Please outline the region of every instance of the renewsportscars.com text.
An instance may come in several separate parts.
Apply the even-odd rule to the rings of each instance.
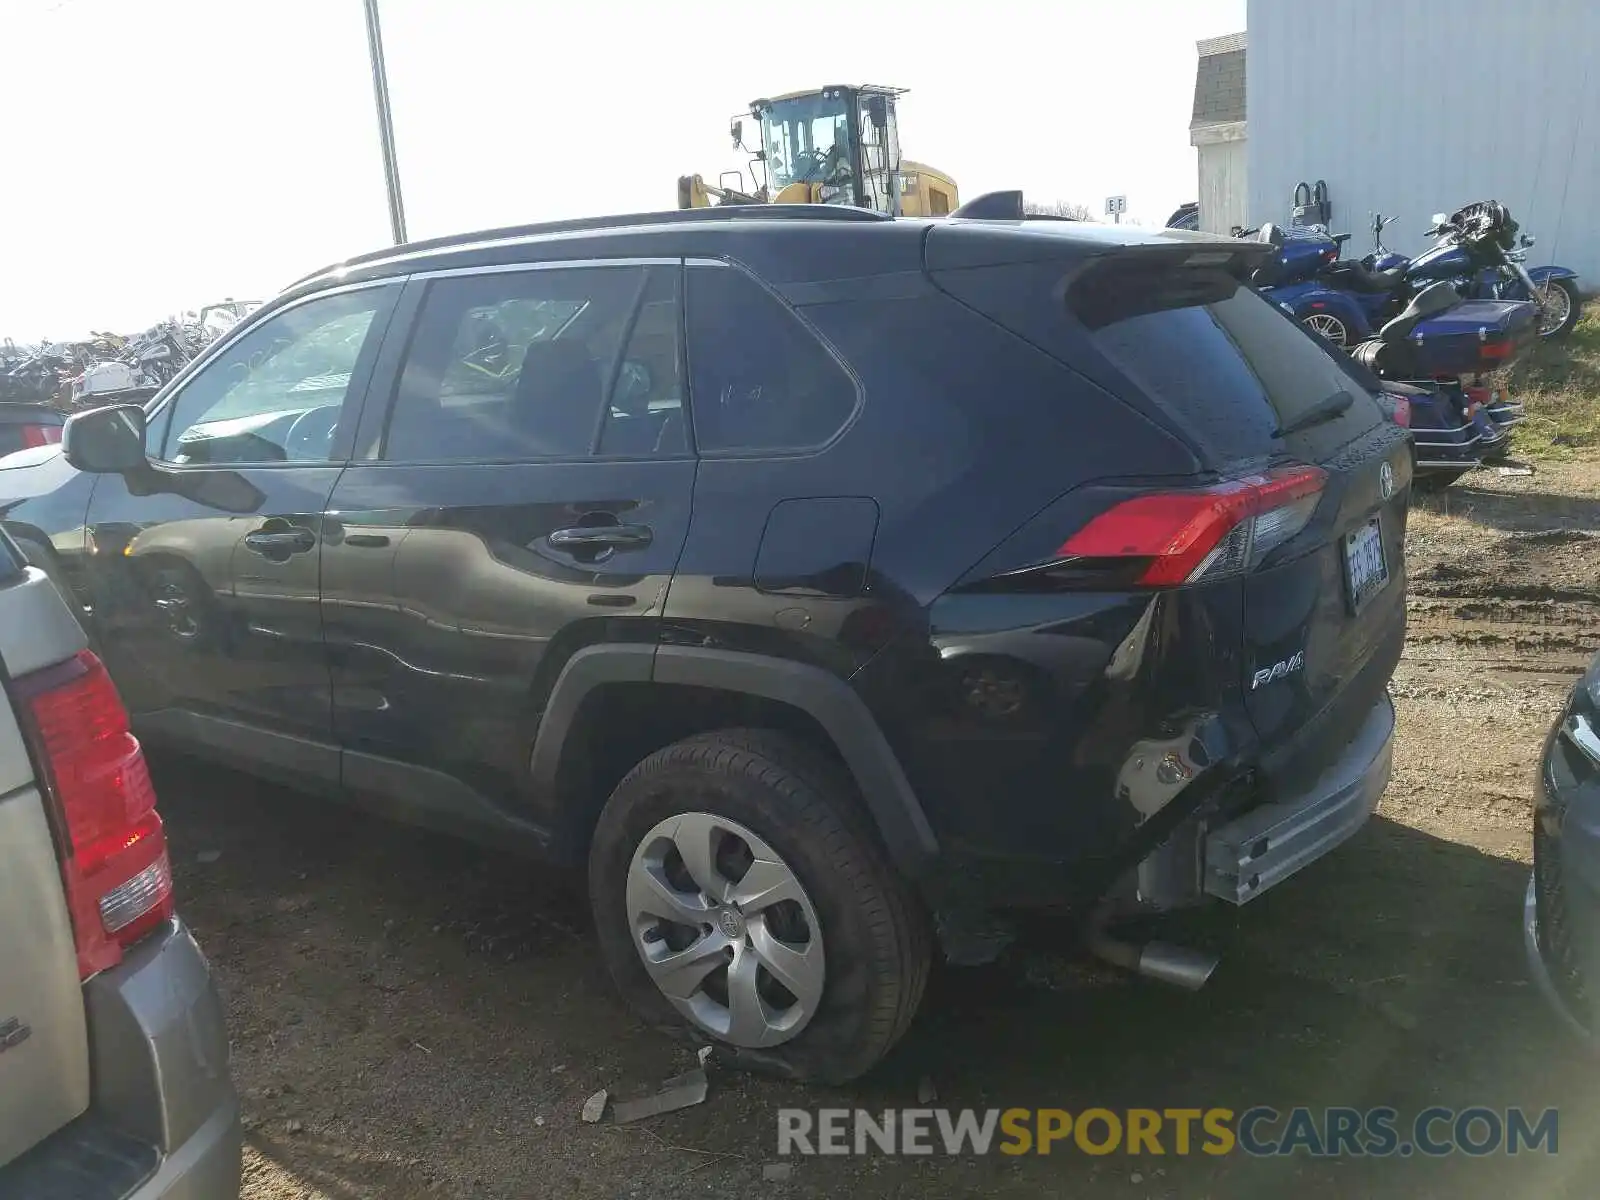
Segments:
[[[1427,1108],[1406,1119],[1395,1108],[1298,1107],[1283,1111],[1258,1105],[1241,1111],[1228,1108],[1113,1109],[1096,1107],[1075,1111],[1055,1108],[862,1110],[858,1109],[778,1110],[778,1155],[958,1155],[1079,1153],[1089,1155],[1212,1155],[1364,1157],[1559,1153],[1557,1109],[1545,1109],[1535,1115],[1520,1108]]]

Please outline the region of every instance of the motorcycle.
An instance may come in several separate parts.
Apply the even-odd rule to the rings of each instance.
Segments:
[[[1274,245],[1278,252],[1255,275],[1252,283],[1293,317],[1383,384],[1383,390],[1407,389],[1415,466],[1419,478],[1446,485],[1480,462],[1503,457],[1509,452],[1511,428],[1523,418],[1523,409],[1502,392],[1484,386],[1483,376],[1510,363],[1534,340],[1538,310],[1531,302],[1465,301],[1453,285],[1441,281],[1424,287],[1397,313],[1387,313],[1393,303],[1375,290],[1355,294],[1331,287],[1311,264],[1337,251],[1339,241],[1319,231],[1294,235],[1269,224],[1259,229],[1257,237]]]
[[[1532,300],[1541,309],[1540,337],[1561,338],[1568,335],[1581,317],[1581,296],[1575,271],[1555,264],[1529,268],[1524,264],[1536,239],[1523,234],[1505,206],[1492,202],[1477,202],[1448,215],[1435,213],[1427,235],[1436,238],[1435,244],[1411,260],[1384,247],[1381,234],[1396,218],[1376,214],[1373,222],[1374,250],[1344,272],[1354,281],[1363,273],[1375,273],[1387,283],[1399,272],[1406,288],[1413,289],[1438,280],[1450,280],[1467,299]]]
[[[1373,222],[1375,250],[1359,261],[1339,257],[1348,235],[1329,235],[1323,227],[1306,227],[1285,240],[1281,258],[1274,268],[1275,298],[1290,306],[1300,320],[1336,345],[1351,345],[1371,337],[1384,322],[1396,315],[1419,289],[1433,282],[1448,281],[1468,300],[1533,301],[1541,310],[1540,337],[1565,337],[1579,320],[1580,304],[1575,271],[1554,265],[1528,269],[1524,263],[1533,239],[1518,235],[1518,226],[1502,205],[1480,202],[1448,216],[1438,215],[1429,233],[1437,238],[1436,244],[1412,260],[1384,248],[1381,233],[1395,218],[1378,215]]]
[[[1475,321],[1492,316],[1482,308],[1487,302],[1464,302],[1450,283],[1440,282],[1425,287],[1371,338],[1349,349],[1348,354],[1358,371],[1368,373],[1387,397],[1403,399],[1411,433],[1414,474],[1421,486],[1445,487],[1480,463],[1504,457],[1510,446],[1511,426],[1521,419],[1521,408],[1485,394],[1489,390],[1463,382],[1461,375],[1442,372],[1473,365],[1473,342],[1477,342],[1480,366],[1483,346],[1493,344],[1484,325],[1472,328]],[[1524,337],[1530,336],[1536,316],[1533,304],[1522,302],[1501,311],[1502,344],[1515,344],[1510,329],[1520,324]],[[1495,406],[1502,410],[1496,420]]]

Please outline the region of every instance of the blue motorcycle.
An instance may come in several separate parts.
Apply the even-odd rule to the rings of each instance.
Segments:
[[[1344,352],[1397,402],[1397,420],[1402,412],[1412,431],[1415,470],[1422,485],[1446,485],[1481,462],[1504,457],[1509,452],[1511,427],[1523,419],[1523,409],[1502,392],[1482,386],[1481,375],[1508,364],[1534,341],[1538,309],[1530,302],[1464,301],[1452,285],[1442,281],[1423,287],[1395,314],[1391,298],[1374,287],[1355,293],[1332,288],[1325,278],[1343,240],[1318,229],[1282,230],[1269,224],[1255,231],[1259,239],[1273,244],[1276,254],[1253,276],[1254,285],[1338,352]]]
[[[1487,327],[1480,322],[1495,318],[1508,332],[1520,326],[1522,338],[1531,338],[1537,313],[1532,303],[1463,302],[1450,284],[1441,282],[1422,289],[1399,314],[1384,324],[1374,337],[1347,350],[1357,371],[1369,373],[1411,430],[1414,472],[1420,486],[1444,487],[1482,462],[1502,457],[1509,451],[1511,426],[1521,419],[1521,410],[1484,389],[1465,384],[1453,369],[1468,365],[1474,341],[1481,345]]]
[[[1519,233],[1519,227],[1503,204],[1480,201],[1449,215],[1435,214],[1427,235],[1436,238],[1435,244],[1411,260],[1384,247],[1381,233],[1395,218],[1377,214],[1373,221],[1374,249],[1370,255],[1329,276],[1333,282],[1345,275],[1360,286],[1403,284],[1391,293],[1398,299],[1433,281],[1449,281],[1467,299],[1533,301],[1541,310],[1539,333],[1542,338],[1567,337],[1581,316],[1581,297],[1575,270],[1553,264],[1530,268],[1524,264],[1535,239]]]
[[[1557,265],[1528,269],[1524,264],[1532,238],[1518,235],[1517,224],[1502,204],[1472,204],[1449,216],[1437,216],[1429,233],[1437,238],[1435,245],[1411,260],[1390,251],[1382,245],[1382,230],[1394,220],[1380,215],[1374,221],[1375,251],[1358,262],[1338,257],[1347,235],[1332,236],[1318,226],[1286,236],[1279,260],[1272,266],[1274,297],[1311,328],[1336,345],[1353,345],[1372,336],[1378,327],[1398,313],[1418,290],[1434,282],[1449,282],[1464,298],[1483,301],[1532,301],[1540,307],[1540,337],[1564,337],[1578,322],[1582,305],[1574,271]]]

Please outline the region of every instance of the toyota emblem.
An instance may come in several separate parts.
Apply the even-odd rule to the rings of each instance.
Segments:
[[[1390,463],[1384,462],[1380,468],[1379,481],[1380,491],[1382,499],[1386,501],[1393,496],[1395,485],[1393,468]]]

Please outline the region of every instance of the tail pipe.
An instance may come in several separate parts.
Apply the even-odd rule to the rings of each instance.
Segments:
[[[1098,958],[1148,978],[1190,991],[1198,991],[1209,979],[1219,964],[1217,956],[1205,952],[1158,941],[1138,943],[1114,937],[1105,931],[1103,922],[1097,921],[1090,925],[1087,936],[1087,948]]]

